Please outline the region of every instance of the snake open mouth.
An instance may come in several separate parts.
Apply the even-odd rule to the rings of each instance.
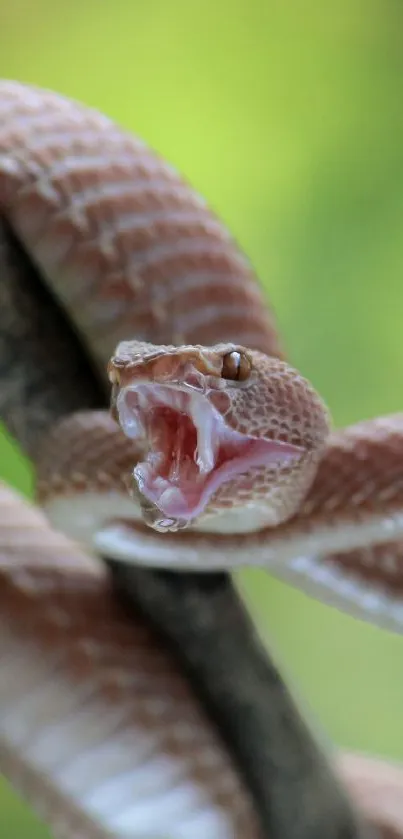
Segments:
[[[238,432],[229,427],[221,414],[211,403],[206,395],[173,385],[139,382],[120,390],[116,403],[120,424],[126,435],[143,444],[147,454],[145,460],[137,464],[133,474],[138,491],[169,520],[191,521],[201,514],[212,496],[222,484],[235,475],[246,473],[254,466],[283,464],[301,457],[302,449],[298,446],[275,440],[261,439]]]

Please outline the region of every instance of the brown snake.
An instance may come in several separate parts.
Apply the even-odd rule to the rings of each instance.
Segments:
[[[156,631],[172,626],[181,604],[187,624],[167,634],[197,688],[244,771],[262,823],[257,826],[249,798],[184,682],[165,652],[139,620],[137,636],[112,601],[105,571],[4,488],[3,506],[8,522],[2,544],[4,644],[0,665],[11,670],[0,706],[4,747],[3,767],[17,783],[20,770],[48,778],[42,797],[57,836],[82,836],[179,837],[265,837],[354,837],[372,835],[362,828],[277,676],[271,686],[264,659],[224,572],[245,564],[262,565],[327,600],[391,629],[402,629],[402,554],[397,540],[403,531],[401,461],[403,449],[403,416],[378,419],[329,435],[327,411],[309,383],[282,358],[275,329],[251,270],[222,225],[171,168],[107,118],[54,94],[6,81],[0,85],[0,203],[4,254],[10,277],[26,273],[25,254],[49,287],[19,293],[19,281],[2,283],[4,343],[8,377],[2,397],[2,417],[35,460],[39,472],[38,497],[52,523],[91,550],[114,559],[115,580],[153,619]],[[233,666],[249,679],[262,707],[248,711],[248,688],[239,681],[228,720],[219,712],[232,698],[219,682],[218,664],[229,663],[236,649]],[[249,735],[256,751],[259,733],[270,731],[279,741],[262,745],[273,749],[273,764],[253,762],[245,743]],[[115,754],[105,762],[105,738],[90,721],[99,718],[113,734]],[[103,412],[107,363],[113,387],[113,417]],[[51,811],[69,797],[75,808],[69,825]],[[55,300],[68,315],[92,360],[76,346]],[[297,753],[295,775],[276,761],[280,749]],[[296,809],[284,802],[284,791],[299,780]],[[226,632],[221,643],[206,604],[211,604]],[[272,717],[265,702],[271,691],[283,698]],[[128,782],[114,789],[109,760]],[[216,681],[223,694],[204,697],[208,682]],[[203,630],[205,647],[196,667],[194,655]],[[165,764],[153,740],[164,737]],[[38,645],[44,656],[40,667],[32,665]],[[99,410],[64,417],[81,408]],[[32,737],[25,744],[23,718]],[[94,676],[88,666],[95,658],[98,668]],[[77,691],[65,689],[70,678]]]

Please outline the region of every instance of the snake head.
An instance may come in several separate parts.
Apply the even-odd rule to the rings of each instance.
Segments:
[[[125,434],[134,440],[142,455],[133,470],[133,489],[140,502],[145,522],[159,531],[178,530],[193,523],[211,530],[234,530],[234,520],[239,520],[237,530],[255,529],[259,526],[276,525],[294,513],[312,481],[329,429],[327,411],[311,385],[295,370],[282,361],[234,344],[220,344],[212,347],[194,346],[155,346],[138,342],[121,342],[107,368],[112,386],[112,412]]]

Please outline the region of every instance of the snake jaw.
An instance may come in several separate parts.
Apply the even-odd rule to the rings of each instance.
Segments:
[[[147,454],[145,460],[138,462],[133,471],[134,489],[140,501],[144,519],[147,524],[160,531],[182,529],[203,514],[211,498],[224,482],[241,473],[246,473],[254,466],[284,464],[301,457],[303,453],[301,447],[283,442],[253,437],[232,429],[210,399],[211,391],[207,392],[205,379],[193,371],[190,377],[180,383],[159,383],[141,380],[120,389],[116,398],[116,416],[125,434],[139,443]]]

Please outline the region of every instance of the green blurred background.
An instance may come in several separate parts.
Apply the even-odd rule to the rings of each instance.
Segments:
[[[182,170],[225,220],[251,258],[273,302],[292,361],[309,377],[327,400],[337,426],[403,408],[402,378],[403,244],[403,5],[397,0],[341,0],[336,4],[282,0],[154,1],[37,0],[33,5],[23,0],[0,0],[0,75],[53,88],[98,107],[142,136]],[[244,574],[241,583],[264,635],[275,648],[300,696],[326,733],[342,746],[403,759],[403,640],[353,620],[319,604],[277,582],[261,572]],[[5,785],[0,790],[0,835],[38,839],[49,834]],[[0,439],[0,475],[29,494],[31,483],[29,467],[4,435]]]

